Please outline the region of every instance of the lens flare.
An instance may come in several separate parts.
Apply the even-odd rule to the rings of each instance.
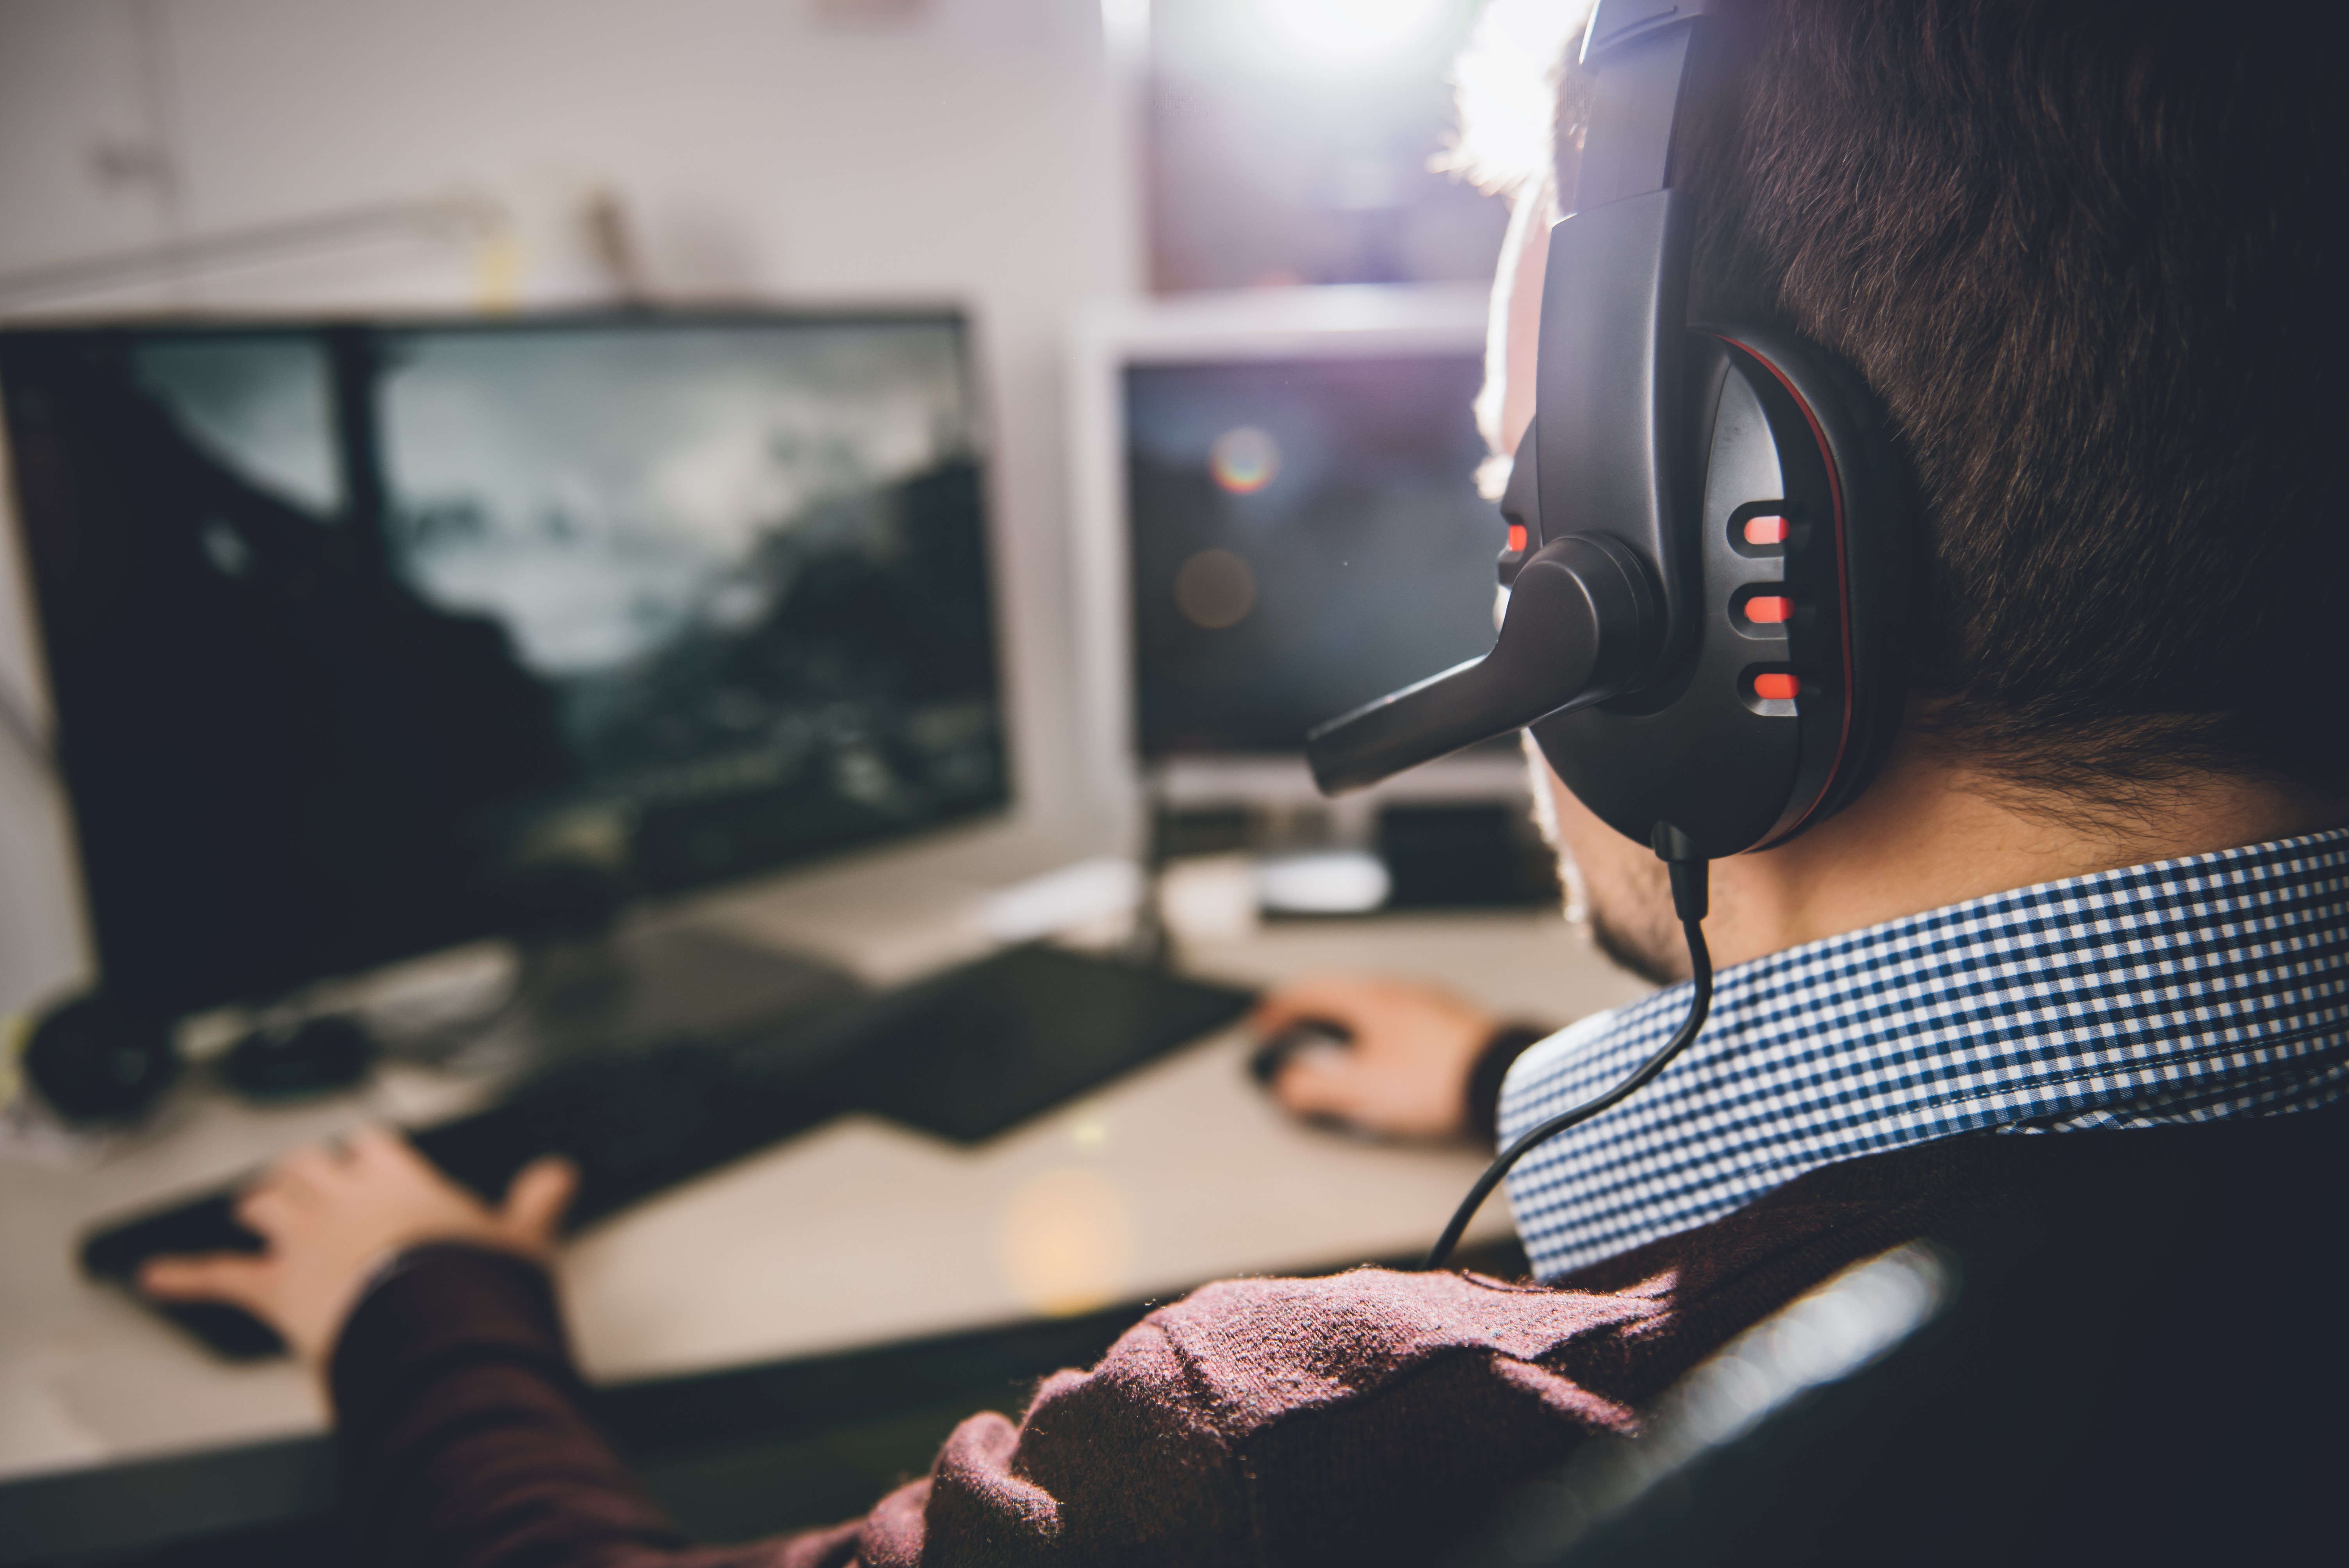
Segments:
[[[1278,476],[1281,457],[1277,443],[1268,432],[1254,427],[1242,426],[1224,432],[1211,446],[1209,457],[1210,469],[1218,486],[1231,494],[1250,494],[1265,489]]]
[[[1255,577],[1246,560],[1227,550],[1210,549],[1191,556],[1178,570],[1173,585],[1176,605],[1186,618],[1205,629],[1220,630],[1235,625],[1248,615],[1257,594]]]

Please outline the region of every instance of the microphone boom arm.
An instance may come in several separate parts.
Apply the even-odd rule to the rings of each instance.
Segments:
[[[1413,767],[1529,725],[1557,712],[1606,700],[1628,689],[1654,658],[1663,623],[1647,570],[1631,547],[1608,535],[1569,534],[1545,545],[1518,568],[1495,647],[1482,658],[1456,666],[1318,727],[1307,737],[1307,756],[1318,786],[1326,796],[1363,788]]]

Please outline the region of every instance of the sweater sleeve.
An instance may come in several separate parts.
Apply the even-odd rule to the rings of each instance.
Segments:
[[[568,1351],[550,1279],[533,1263],[508,1253],[457,1245],[422,1247],[404,1255],[361,1301],[342,1331],[329,1369],[347,1513],[362,1561],[386,1568],[472,1568],[588,1563],[615,1568],[677,1563],[805,1565],[848,1561],[853,1528],[726,1551],[689,1551],[687,1539],[632,1479],[586,1417],[586,1393]]]

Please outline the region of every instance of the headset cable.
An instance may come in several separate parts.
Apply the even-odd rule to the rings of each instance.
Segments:
[[[1707,861],[1684,834],[1661,823],[1656,829],[1656,848],[1668,865],[1675,914],[1681,922],[1691,959],[1692,993],[1689,1013],[1671,1038],[1629,1075],[1600,1094],[1527,1130],[1495,1157],[1475,1183],[1422,1265],[1426,1272],[1442,1269],[1485,1200],[1525,1154],[1552,1137],[1600,1114],[1639,1090],[1659,1075],[1700,1033],[1709,1011],[1713,985],[1712,962],[1701,925],[1708,906]]]

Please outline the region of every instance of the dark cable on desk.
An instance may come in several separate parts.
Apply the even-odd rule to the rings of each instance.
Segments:
[[[1707,867],[1703,859],[1668,858],[1675,913],[1680,918],[1691,957],[1692,993],[1689,1013],[1670,1040],[1630,1074],[1600,1094],[1529,1130],[1496,1156],[1475,1183],[1422,1265],[1426,1272],[1442,1268],[1484,1202],[1522,1156],[1544,1141],[1609,1109],[1648,1084],[1698,1036],[1708,1015],[1713,987],[1712,962],[1701,925],[1707,905]],[[1666,830],[1659,830],[1660,850]],[[1687,841],[1675,833],[1676,845]]]

